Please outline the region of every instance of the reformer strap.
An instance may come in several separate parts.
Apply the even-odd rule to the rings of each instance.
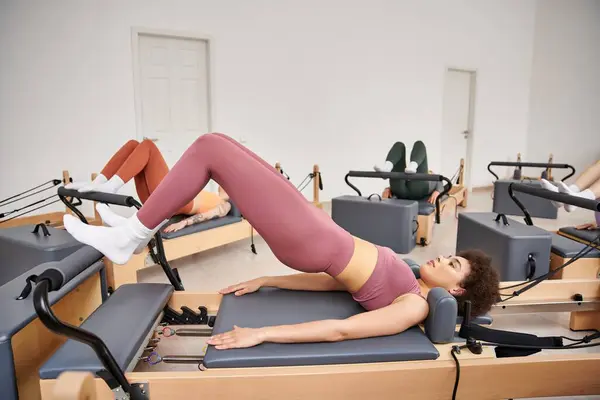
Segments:
[[[470,338],[500,345],[509,349],[511,345],[546,348],[549,347],[563,347],[563,341],[561,337],[552,336],[544,337],[539,337],[535,335],[515,332],[491,329],[472,323],[462,325],[459,332],[459,336],[466,339]]]
[[[31,292],[33,287],[32,283],[39,283],[41,280],[46,279],[49,281],[50,285],[49,291],[58,290],[56,289],[60,288],[63,282],[63,277],[60,272],[55,269],[49,269],[38,275],[31,275],[26,278],[26,284],[22,292],[17,298],[17,300],[22,300],[28,297]]]

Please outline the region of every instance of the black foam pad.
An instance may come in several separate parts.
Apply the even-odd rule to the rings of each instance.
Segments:
[[[565,227],[559,229],[559,232],[563,233],[586,242],[591,242],[597,238],[600,234],[600,228],[590,230],[582,229],[577,229],[574,227]]]

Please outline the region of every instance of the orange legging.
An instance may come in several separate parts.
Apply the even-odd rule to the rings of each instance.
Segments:
[[[141,143],[135,140],[130,140],[116,152],[101,172],[108,180],[116,174],[125,182],[130,181],[133,177],[137,193],[141,202],[144,204],[149,197],[169,172],[169,168],[159,150],[153,142],[149,140],[144,140]],[[192,200],[181,208],[177,214],[191,214],[194,207],[194,201]]]

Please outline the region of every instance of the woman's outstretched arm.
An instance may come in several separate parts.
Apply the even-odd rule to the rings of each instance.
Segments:
[[[188,218],[176,223],[171,224],[164,229],[165,232],[175,232],[184,228],[184,227],[193,225],[216,218],[220,218],[226,216],[231,209],[231,205],[229,202],[225,202],[205,212],[194,215]]]
[[[424,321],[428,313],[428,306],[426,301],[421,297],[411,294],[407,294],[395,303],[380,309],[355,315],[343,320],[329,320],[315,321],[292,325],[285,325],[257,328],[246,328],[234,326],[234,330],[211,337],[207,343],[214,346],[219,350],[252,347],[264,342],[285,343],[327,342],[391,335],[399,333]]]

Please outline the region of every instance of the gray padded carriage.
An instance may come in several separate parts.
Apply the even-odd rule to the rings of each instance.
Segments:
[[[552,233],[552,253],[556,254],[564,258],[570,258],[574,257],[582,250],[587,246],[584,244],[555,233]],[[585,254],[582,258],[600,258],[600,249],[592,249],[589,253]]]
[[[581,240],[587,242],[591,242],[597,238],[600,234],[600,228],[589,230],[577,229],[574,227],[565,227],[558,230],[565,234]]]
[[[139,349],[146,341],[163,308],[167,303],[173,291],[173,287],[169,284],[147,283],[121,285],[100,308],[93,312],[80,327],[86,330],[91,331],[103,340],[121,368],[126,371],[129,366],[136,362],[135,357]],[[70,339],[39,369],[40,378],[45,379],[55,379],[64,371],[84,371],[93,373],[100,378],[107,373],[101,361],[90,347],[74,340]]]
[[[538,188],[542,188],[540,181],[498,180],[494,182],[493,212],[498,213],[502,213],[508,215],[521,216],[525,215],[508,194],[508,188],[511,183],[521,183]],[[558,214],[558,209],[548,199],[542,198],[525,193],[515,193],[515,197],[520,200],[532,217],[552,219],[556,219]]]
[[[189,226],[175,232],[166,233],[161,231],[161,235],[163,239],[172,239],[208,230],[215,228],[232,224],[242,221],[241,212],[233,202],[230,203],[232,207],[228,214],[224,217],[210,220]],[[167,226],[173,223],[176,223],[188,217],[179,215],[172,218],[169,222]]]
[[[204,365],[209,368],[252,367],[341,364],[438,359],[439,353],[423,332],[416,326],[402,333],[384,337],[350,340],[332,343],[311,343],[289,344],[265,343],[251,348],[220,351],[211,346],[207,350],[204,360]],[[314,292],[292,291],[267,288],[242,297],[227,295],[223,297],[213,331],[216,334],[231,330],[234,324],[239,326],[256,328],[271,325],[292,324],[325,319],[340,319],[364,312],[363,308],[346,292]]]
[[[0,253],[2,256],[0,259],[0,286],[8,282],[36,266],[46,262],[61,260],[70,254],[83,247],[84,245],[73,238],[66,230],[47,227],[50,236],[45,236],[42,229],[38,229],[37,233],[33,233],[35,225],[26,225],[24,226],[15,227],[4,229],[0,229]]]

